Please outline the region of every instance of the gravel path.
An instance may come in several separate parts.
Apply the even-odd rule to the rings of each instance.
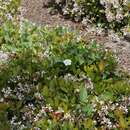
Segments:
[[[114,41],[112,37],[105,37],[101,35],[95,35],[95,33],[94,32],[90,33],[90,31],[92,28],[91,26],[87,28],[84,28],[81,24],[73,22],[69,20],[64,19],[60,14],[52,15],[49,13],[49,9],[43,7],[43,2],[45,2],[45,0],[22,0],[22,5],[26,10],[24,17],[33,22],[37,24],[42,25],[57,26],[57,25],[70,27],[74,29],[80,29],[82,33],[83,34],[85,39],[89,40],[94,39],[101,43],[103,43],[106,47],[107,48],[112,49],[117,55],[119,64],[121,69],[125,70],[123,71],[128,71],[130,74],[130,42],[129,42],[122,40],[116,40],[116,42],[114,38]]]

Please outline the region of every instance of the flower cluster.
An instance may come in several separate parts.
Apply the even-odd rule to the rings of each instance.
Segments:
[[[122,22],[123,19],[128,16],[128,13],[124,14],[124,8],[123,10],[122,6],[126,6],[127,5],[127,1],[125,0],[120,1],[118,0],[111,0],[113,1],[105,0],[100,0],[100,4],[104,6],[105,8],[105,14],[108,21],[108,22],[117,21],[118,22]]]

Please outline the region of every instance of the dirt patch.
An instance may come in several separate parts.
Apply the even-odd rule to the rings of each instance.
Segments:
[[[54,15],[52,15],[49,13],[49,9],[43,6],[43,1],[45,0],[22,0],[22,5],[26,10],[26,14],[25,12],[24,17],[30,20],[31,21],[41,25],[42,23],[42,25],[57,26],[57,25],[64,26],[70,26],[74,28],[78,28],[76,27],[81,26],[77,23],[73,23],[72,21],[63,19],[62,15],[58,14]]]
[[[24,15],[24,17],[33,22],[40,25],[46,25],[54,27],[58,25],[59,26],[65,26],[70,27],[73,29],[79,29],[84,36],[85,39],[89,40],[93,39],[99,42],[104,44],[107,47],[105,48],[112,49],[117,55],[118,61],[120,65],[120,68],[126,71],[130,72],[130,43],[126,41],[120,39],[115,41],[116,40],[111,39],[111,37],[99,35],[95,35],[95,33],[93,32],[90,33],[90,31],[92,27],[85,28],[79,23],[72,22],[71,20],[67,20],[63,18],[63,16],[59,14],[53,15],[52,16],[49,12],[49,9],[44,7],[43,4],[44,0],[22,0],[22,5],[25,9],[26,11]]]

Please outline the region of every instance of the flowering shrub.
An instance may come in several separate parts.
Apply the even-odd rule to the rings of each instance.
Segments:
[[[51,0],[51,6],[53,6],[57,8],[61,11],[64,16],[69,17],[76,21],[80,21],[85,25],[89,24],[87,23],[93,22],[99,25],[99,24],[103,27],[108,27],[118,31],[119,30],[124,26],[128,25],[130,22],[129,11],[128,7],[129,4],[127,0]]]

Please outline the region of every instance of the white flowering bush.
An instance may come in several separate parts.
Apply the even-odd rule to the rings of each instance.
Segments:
[[[117,31],[119,31],[122,27],[127,25],[130,23],[129,6],[128,6],[130,3],[128,0],[57,0],[53,0],[49,3],[51,3],[51,6],[57,7],[64,16],[72,18],[73,20],[82,22],[84,25],[88,23],[93,22],[99,25],[99,23],[102,27],[106,27],[105,26],[113,29]]]

